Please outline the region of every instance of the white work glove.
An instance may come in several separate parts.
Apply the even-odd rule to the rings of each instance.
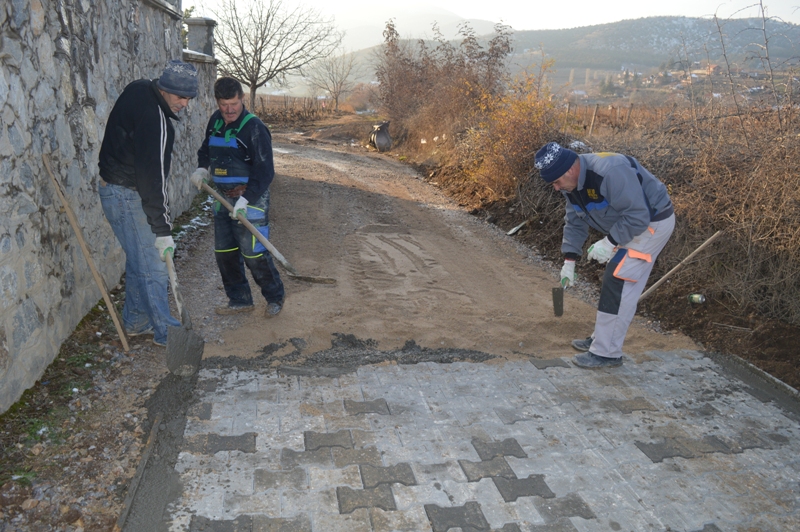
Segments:
[[[166,254],[169,252],[170,256],[174,256],[175,244],[172,236],[166,236],[162,237],[157,237],[155,241],[155,246],[158,251],[160,259],[164,262],[166,259]]]
[[[569,287],[574,285],[575,281],[575,260],[565,259],[564,264],[562,268],[560,273],[561,281],[561,285],[565,288]]]
[[[249,202],[241,195],[237,200],[235,204],[232,212],[230,212],[230,217],[234,219],[238,219],[238,215],[240,214],[246,218],[247,216],[247,206]]]
[[[604,237],[603,239],[596,242],[589,247],[587,256],[589,260],[596,260],[598,263],[603,264],[607,263],[612,257],[614,253],[615,246],[609,241],[607,237]]]
[[[197,168],[194,172],[190,177],[190,182],[200,190],[202,190],[202,184],[207,184],[209,181],[209,174],[207,169],[203,168]]]

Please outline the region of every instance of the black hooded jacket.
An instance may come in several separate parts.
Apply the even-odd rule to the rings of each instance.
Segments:
[[[169,107],[153,81],[142,78],[129,84],[116,101],[108,119],[99,157],[100,175],[106,182],[138,191],[142,201],[142,207],[153,232],[158,236],[171,236],[172,226],[167,190],[167,182],[175,133],[170,119],[178,119]]]

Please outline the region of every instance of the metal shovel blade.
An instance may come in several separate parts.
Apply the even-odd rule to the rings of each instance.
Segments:
[[[178,376],[185,377],[191,376],[198,371],[204,350],[204,339],[192,329],[191,319],[183,301],[174,267],[172,255],[167,254],[165,258],[171,287],[181,319],[181,326],[168,326],[168,335],[166,349],[166,363],[170,372]]]
[[[204,341],[202,337],[193,331],[183,326],[168,326],[168,336],[166,348],[166,363],[170,372],[181,377],[189,377],[198,371],[204,350]]]
[[[559,317],[563,315],[564,288],[560,286],[552,288],[553,307],[555,316]]]

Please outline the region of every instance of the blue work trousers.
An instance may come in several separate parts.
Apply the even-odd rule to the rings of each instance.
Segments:
[[[231,218],[227,209],[216,200],[214,204],[215,254],[225,291],[229,301],[229,307],[253,305],[252,292],[243,266],[247,266],[267,303],[283,303],[285,293],[283,283],[270,255],[247,228],[237,220]],[[270,195],[268,189],[257,201],[247,206],[247,220],[264,234],[268,234],[269,210]],[[231,199],[231,203],[235,203],[235,199]]]
[[[152,231],[142,207],[142,200],[137,191],[113,184],[107,184],[99,186],[99,195],[104,213],[112,228],[126,255],[125,272],[125,301],[122,315],[123,325],[128,333],[140,333],[152,327],[155,341],[166,345],[168,326],[180,326],[180,322],[171,316],[168,298],[168,289],[169,279],[165,262],[161,260],[154,245],[156,236]]]

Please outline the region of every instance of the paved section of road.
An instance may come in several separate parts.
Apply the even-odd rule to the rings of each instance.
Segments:
[[[183,493],[168,506],[166,528],[173,531],[494,531],[741,531],[782,532],[800,529],[800,425],[796,416],[729,375],[713,360],[695,351],[650,352],[614,370],[582,370],[564,358],[475,363],[471,362],[367,365],[342,374],[229,368],[201,370],[176,467]]]

